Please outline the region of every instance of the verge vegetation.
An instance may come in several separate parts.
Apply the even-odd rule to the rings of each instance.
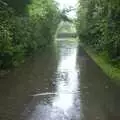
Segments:
[[[79,4],[77,14],[78,18],[77,19],[76,25],[78,36],[79,34],[80,43],[83,43],[88,52],[92,57],[101,67],[111,78],[120,80],[120,36],[120,0],[96,0],[79,0]]]
[[[56,30],[60,20],[59,15],[59,11],[57,7],[57,4],[52,0],[30,0],[32,1],[26,0],[4,0],[0,1],[0,68],[5,68],[13,66],[17,66],[20,62],[23,62],[25,56],[35,51],[39,48],[43,47],[51,43],[56,32]]]

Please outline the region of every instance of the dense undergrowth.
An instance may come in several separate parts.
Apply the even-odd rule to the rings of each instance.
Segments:
[[[35,51],[39,48],[43,47],[51,43],[55,34],[57,27],[58,24],[60,20],[59,17],[59,11],[56,4],[53,0],[33,0],[29,2],[30,1],[18,0],[17,2],[14,0],[8,1],[10,0],[2,0],[4,1],[0,1],[0,68],[5,68],[13,66],[17,66],[19,63],[23,61],[25,56]]]
[[[77,29],[79,36],[83,42],[94,47],[97,51],[106,51],[111,60],[118,60],[120,57],[120,1],[118,0],[97,0],[79,0],[78,15],[77,25]]]
[[[77,32],[79,36],[81,42],[95,50],[97,54],[101,54],[105,56],[106,59],[107,57],[107,62],[113,66],[118,67],[116,68],[120,69],[120,0],[83,0],[79,0],[79,4],[77,13],[78,17],[76,24]]]

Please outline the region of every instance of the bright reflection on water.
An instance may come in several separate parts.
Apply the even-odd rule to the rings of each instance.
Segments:
[[[55,89],[55,91],[51,93],[52,92],[45,93],[34,95],[33,102],[34,103],[38,103],[29,117],[28,120],[72,120],[72,119],[76,120],[80,120],[80,104],[79,81],[79,77],[78,79],[79,74],[78,70],[76,66],[77,47],[77,46],[76,42],[72,42],[68,43],[64,41],[57,41],[58,46],[56,47],[59,49],[59,53],[58,53],[60,58],[57,67],[57,69],[54,76],[53,81]],[[41,101],[38,100],[40,99]],[[42,102],[43,101],[45,102]]]
[[[68,51],[65,56],[64,53],[61,57],[60,62],[58,66],[57,75],[58,73],[57,84],[57,90],[58,94],[55,98],[53,102],[53,106],[60,108],[65,111],[66,111],[71,108],[72,108],[74,104],[75,94],[76,93],[78,92],[78,73],[76,67],[76,57],[77,49],[75,48],[71,49],[70,48],[66,49]]]

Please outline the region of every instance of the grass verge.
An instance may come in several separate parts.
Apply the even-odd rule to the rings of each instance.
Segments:
[[[104,73],[108,75],[111,79],[120,84],[120,63],[114,64],[112,64],[107,56],[107,54],[102,52],[103,53],[100,53],[96,52],[93,48],[89,47],[86,47],[82,45],[85,50],[90,57],[94,60],[96,64],[100,66],[100,67],[104,72]]]

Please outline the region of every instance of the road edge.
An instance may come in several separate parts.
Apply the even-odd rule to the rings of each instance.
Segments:
[[[108,77],[112,79],[111,80],[115,82],[115,83],[120,85],[120,69],[114,66],[107,61],[106,61],[102,55],[98,54],[91,48],[87,46],[86,46],[82,43],[80,43],[80,47],[82,47],[91,59],[97,64]]]

